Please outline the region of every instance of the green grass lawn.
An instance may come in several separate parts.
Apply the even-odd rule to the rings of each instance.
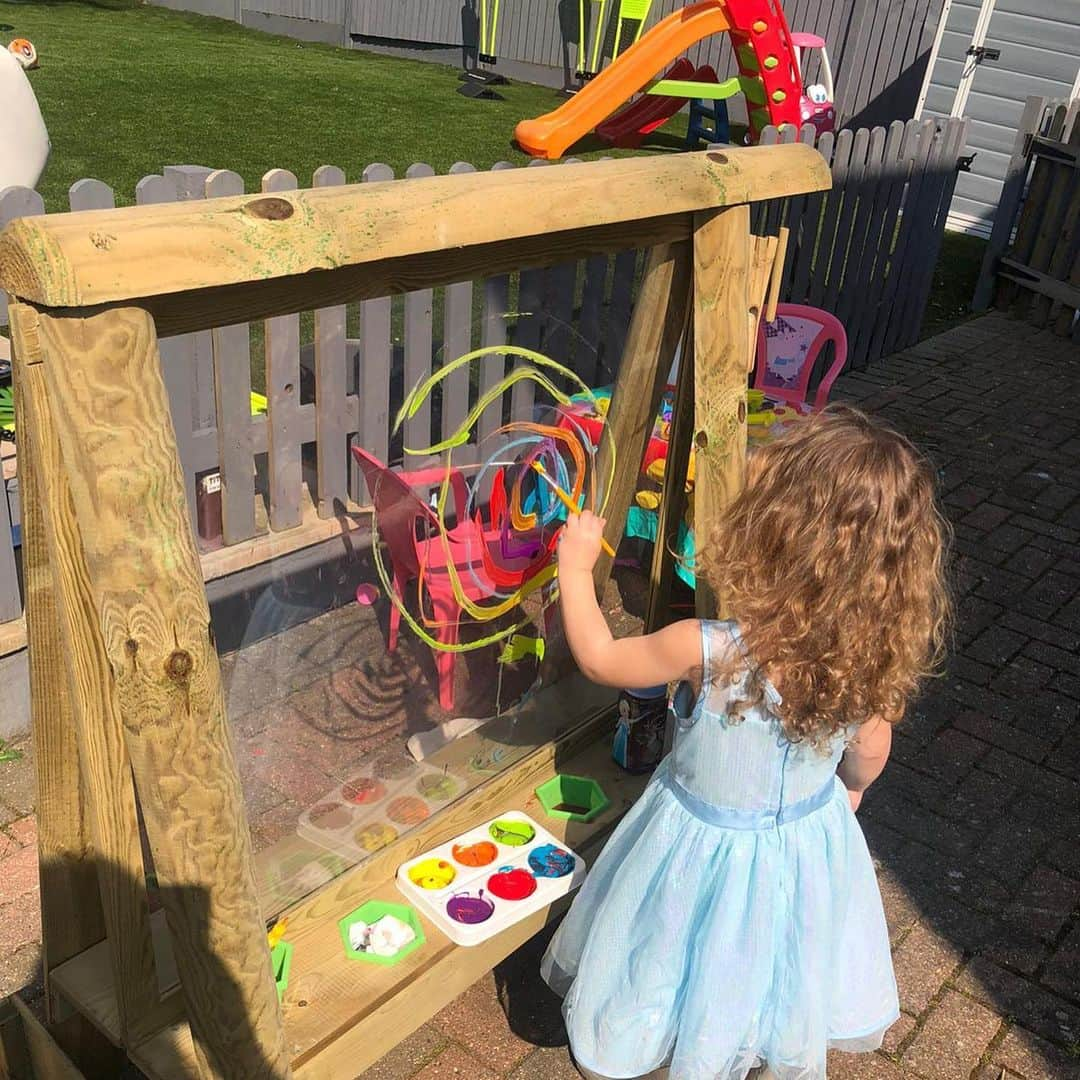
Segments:
[[[50,212],[67,208],[67,189],[78,179],[91,176],[112,186],[120,203],[132,203],[137,181],[169,164],[193,164],[236,170],[255,191],[263,174],[274,167],[291,170],[305,187],[319,165],[338,164],[353,182],[370,162],[384,162],[400,173],[414,162],[426,162],[442,173],[459,160],[487,169],[500,159],[522,164],[528,158],[511,144],[516,121],[554,109],[562,96],[550,89],[519,83],[502,88],[504,101],[470,100],[455,92],[458,72],[448,67],[297,41],[245,29],[226,21],[141,6],[105,6],[86,3],[16,3],[0,0],[0,22],[14,27],[3,40],[16,35],[31,38],[40,53],[41,68],[29,73],[52,140],[52,156],[39,187]]]

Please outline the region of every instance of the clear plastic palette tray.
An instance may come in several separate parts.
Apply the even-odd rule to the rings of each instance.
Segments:
[[[392,754],[357,769],[349,778],[300,816],[296,830],[301,837],[353,862],[357,861],[392,842],[464,793],[467,783],[453,774],[409,762]]]
[[[523,812],[510,811],[403,864],[397,872],[398,889],[454,942],[465,947],[478,944],[572,891],[584,881],[587,867],[584,860]],[[460,917],[480,917],[490,906],[490,914],[481,921],[465,922]],[[515,836],[518,831],[532,829],[532,839]],[[469,864],[490,854],[492,859],[483,865]]]

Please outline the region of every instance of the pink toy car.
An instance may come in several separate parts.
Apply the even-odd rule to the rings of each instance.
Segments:
[[[824,82],[805,86],[800,102],[801,123],[813,123],[819,136],[834,129],[836,120],[833,79],[824,39],[814,34],[792,32],[791,37],[801,72],[805,70],[806,66],[803,61],[804,50],[817,49],[821,50],[821,75]]]

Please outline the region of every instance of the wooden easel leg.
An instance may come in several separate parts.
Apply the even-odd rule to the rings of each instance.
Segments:
[[[50,971],[103,939],[105,928],[80,769],[69,684],[54,593],[55,585],[49,562],[42,509],[38,495],[37,462],[31,446],[21,445],[19,459],[23,520],[22,543],[33,737],[37,778],[37,820],[42,928],[42,962],[45,979],[47,1016],[53,1033],[68,1054],[92,1075],[112,1075],[118,1059],[115,1049],[83,1018],[62,1008],[49,990]],[[16,430],[28,431],[23,385],[17,368],[26,344],[15,337],[15,376]]]
[[[160,1004],[131,768],[113,695],[113,683],[96,614],[57,435],[48,405],[45,378],[37,342],[37,312],[17,302],[9,309],[18,347],[16,361],[26,422],[22,442],[37,462],[35,496],[42,508],[50,562],[58,585],[55,599],[71,696],[72,714],[93,836],[97,874],[110,950],[121,1034],[125,1045],[136,1045],[182,1014],[183,1004],[179,994]]]
[[[38,314],[49,406],[60,443],[94,603],[115,688],[115,697],[158,877],[202,1075],[233,1080],[291,1075],[253,873],[250,835],[227,726],[218,664],[152,320],[143,309],[118,307],[84,319]]]
[[[708,542],[709,534],[744,483],[746,448],[746,395],[751,343],[751,303],[750,296],[751,240],[749,206],[743,205],[696,215],[694,237],[694,293],[695,419],[693,440],[695,453],[694,533],[698,551]],[[696,582],[696,611],[699,618],[715,618],[718,614],[717,599],[699,573]]]
[[[606,480],[615,454],[617,460],[606,512],[606,538],[615,549],[622,537],[629,508],[639,481],[639,473],[669,371],[688,318],[691,274],[691,253],[688,241],[654,246],[648,257],[612,397],[607,426],[610,435],[602,440],[597,460],[597,473]],[[602,592],[612,569],[611,557],[602,554],[594,574],[598,593]]]
[[[684,338],[673,407],[661,502],[658,512],[657,538],[654,545],[650,574],[650,589],[644,627],[644,633],[656,632],[668,623],[675,566],[674,546],[677,541],[680,523],[684,518],[687,502],[685,490],[694,425],[694,352],[692,324]]]

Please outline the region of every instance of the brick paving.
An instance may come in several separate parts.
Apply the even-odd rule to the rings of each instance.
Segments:
[[[877,1055],[831,1055],[829,1074],[835,1080],[1003,1080],[1080,1080],[1080,455],[1080,349],[1000,315],[990,315],[933,338],[867,372],[843,377],[833,394],[889,418],[926,448],[940,467],[947,511],[954,526],[958,624],[947,673],[933,683],[896,733],[894,760],[864,801],[860,817],[876,862],[894,950],[903,1014]],[[556,1001],[535,974],[545,941],[542,934],[363,1074],[363,1080],[574,1080]],[[0,767],[0,994],[34,978],[37,964],[36,883],[33,873],[32,781],[26,762]]]

